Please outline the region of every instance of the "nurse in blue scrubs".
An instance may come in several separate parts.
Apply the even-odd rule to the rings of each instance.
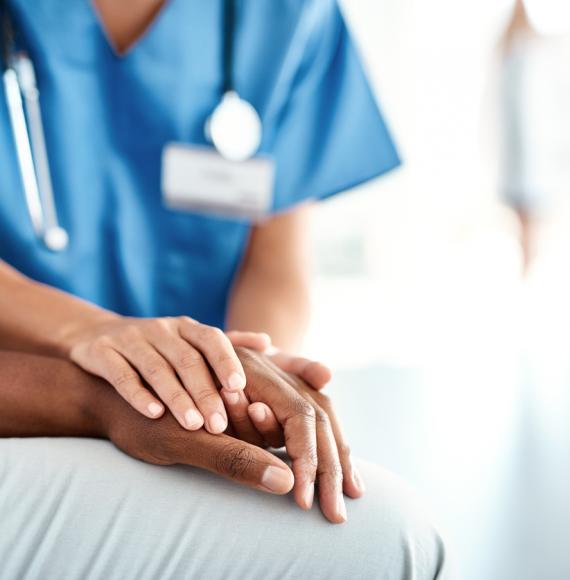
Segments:
[[[156,419],[169,408],[183,428],[221,433],[229,425],[224,401],[217,395],[220,384],[228,405],[245,386],[246,376],[234,348],[237,344],[262,349],[269,345],[265,332],[281,351],[274,360],[288,371],[294,369],[317,387],[326,381],[326,368],[281,353],[296,349],[307,319],[307,227],[313,203],[383,174],[398,165],[399,160],[336,0],[238,0],[234,2],[193,0],[62,1],[54,0],[6,0],[13,38],[3,29],[6,61],[25,50],[35,68],[53,195],[53,208],[68,243],[50,244],[34,226],[11,115],[9,82],[0,91],[0,347],[67,358],[86,370],[107,380],[137,411]],[[257,111],[263,132],[254,158],[230,162],[215,152],[205,127],[227,91],[229,77],[236,93]],[[252,185],[254,212],[240,212],[240,179]],[[227,9],[233,13],[228,47]],[[227,189],[213,182],[221,170]]]

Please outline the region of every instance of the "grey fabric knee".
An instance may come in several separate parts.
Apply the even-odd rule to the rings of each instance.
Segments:
[[[150,466],[127,457],[106,441],[60,438],[13,439],[0,439],[0,579],[5,580],[135,580],[173,579],[240,580],[334,579],[439,580],[450,577],[443,541],[400,480],[377,466],[358,461],[367,489],[364,499],[347,500],[348,522],[340,526],[327,523],[316,506],[309,512],[302,512],[289,496],[274,496],[242,487],[195,468]]]

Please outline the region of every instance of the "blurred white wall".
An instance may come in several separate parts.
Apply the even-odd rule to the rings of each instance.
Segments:
[[[315,265],[314,315],[306,346],[310,353],[345,367],[379,361],[416,361],[430,355],[430,347],[443,348],[456,322],[456,309],[476,322],[481,313],[499,305],[498,297],[511,295],[519,284],[520,259],[512,216],[499,202],[497,190],[500,158],[497,107],[497,47],[513,8],[513,0],[432,0],[344,0],[343,7],[404,160],[403,168],[357,190],[319,205],[314,233]],[[346,348],[355,336],[361,337],[360,349]]]
[[[568,580],[570,571],[566,545],[570,532],[567,491],[570,487],[570,266],[570,43],[567,36],[549,39],[532,65],[534,101],[528,119],[538,131],[550,188],[559,197],[556,214],[546,229],[543,244],[548,250],[523,283],[514,217],[498,200],[500,153],[499,138],[497,45],[513,8],[511,0],[343,0],[345,10],[405,163],[399,171],[346,195],[338,196],[318,206],[314,234],[314,314],[305,349],[339,371],[332,389],[356,453],[380,463],[404,476],[429,500],[443,524],[459,562],[460,578],[467,580]],[[561,24],[549,11],[558,1],[570,6],[568,0],[528,0],[543,28]]]

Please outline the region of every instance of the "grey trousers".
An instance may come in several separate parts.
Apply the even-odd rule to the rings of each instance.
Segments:
[[[151,466],[128,457],[107,442],[87,439],[58,438],[0,439],[0,579],[5,580],[107,580],[184,579],[227,580],[344,579],[427,580],[449,578],[443,541],[398,479],[373,465],[358,461],[368,491],[363,499],[347,500],[348,523],[332,526],[321,515],[316,504],[309,513],[298,509],[290,496],[273,496],[245,488],[195,468]]]

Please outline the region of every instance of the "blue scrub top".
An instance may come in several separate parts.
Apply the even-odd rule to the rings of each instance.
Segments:
[[[19,44],[29,52],[35,64],[58,216],[71,237],[68,250],[53,254],[35,237],[27,210],[2,87],[0,106],[0,258],[31,278],[62,289],[118,313],[136,316],[162,316],[186,314],[208,324],[223,326],[230,287],[246,247],[250,223],[167,209],[163,204],[160,184],[161,154],[165,143],[175,141],[205,145],[204,123],[220,100],[222,85],[222,0],[169,0],[150,27],[125,56],[118,56],[112,48],[89,0],[11,0],[9,4],[20,36]],[[242,0],[238,2],[234,71],[236,90],[260,112],[264,129],[261,152],[275,157],[277,169],[274,196],[275,212],[311,198],[324,198],[386,172],[399,164],[398,156],[370,88],[336,0]]]

